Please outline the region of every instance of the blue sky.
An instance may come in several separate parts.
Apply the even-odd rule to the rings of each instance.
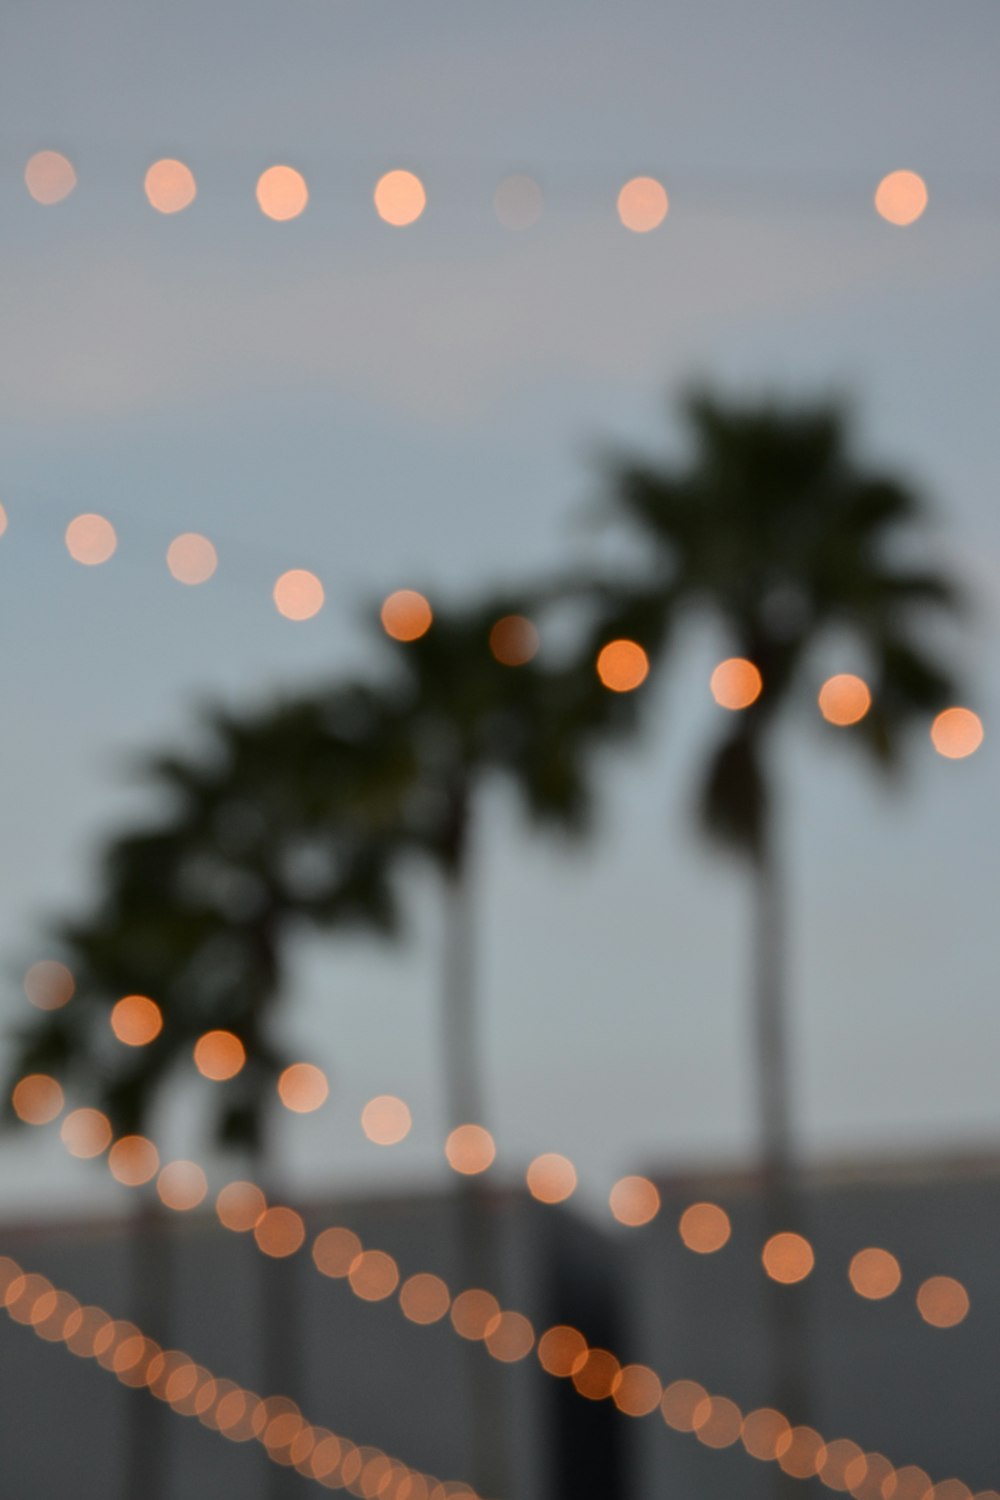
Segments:
[[[1000,338],[996,6],[907,3],[553,3],[543,7],[338,0],[154,5],[9,5],[0,60],[0,496],[11,522],[0,544],[6,858],[0,876],[0,947],[12,977],[42,950],[45,917],[86,906],[94,850],[146,807],[126,768],[141,748],[190,741],[194,705],[222,694],[236,703],[376,661],[358,606],[404,583],[456,591],[537,571],[601,547],[578,522],[597,490],[596,453],[617,445],[664,451],[678,439],[670,401],[694,377],[738,393],[851,394],[857,402],[860,452],[914,477],[941,513],[940,545],[977,591],[981,611],[958,648],[989,738],[973,761],[947,765],[916,740],[906,786],[885,798],[850,755],[832,755],[807,703],[786,747],[786,834],[792,878],[796,1101],[804,1152],[996,1142],[995,880],[998,521],[995,414]],[[505,1167],[547,1148],[571,1154],[596,1201],[619,1172],[650,1162],[748,1153],[752,1143],[745,984],[747,894],[738,876],[691,842],[685,800],[696,762],[718,724],[705,679],[726,642],[692,637],[643,746],[605,768],[603,833],[588,849],[567,853],[528,839],[501,791],[486,800],[481,831],[484,1013],[491,1111]],[[332,1074],[332,1103],[281,1137],[288,1169],[303,1186],[435,1172],[441,1132],[435,1040],[436,891],[414,879],[412,941],[388,956],[355,945],[303,948],[287,1015],[291,1035]],[[3,1146],[0,1204],[94,1194],[98,1174],[64,1160],[52,1139]],[[356,1113],[369,1095],[400,1092],[416,1113],[413,1138],[388,1160],[362,1140]],[[907,231],[885,225],[870,206],[880,176],[902,166],[922,172],[931,191],[927,215]],[[311,185],[308,211],[287,225],[263,219],[253,199],[257,174],[275,161],[295,164]],[[410,229],[389,230],[370,206],[375,178],[397,165],[421,174],[429,208]],[[188,161],[200,185],[194,207],[170,219],[153,213],[141,192],[145,167],[164,154]],[[617,188],[639,172],[662,178],[672,207],[658,232],[631,236],[614,217]],[[205,531],[220,547],[220,572],[204,589],[182,590],[162,564],[167,542],[182,530]],[[326,610],[307,625],[279,620],[269,600],[274,577],[292,565],[316,569],[328,590]],[[490,207],[498,180],[513,171],[532,173],[546,192],[543,219],[524,234],[502,230]],[[89,509],[111,516],[121,545],[105,568],[79,569],[61,546],[66,522]],[[23,189],[24,161],[42,147],[66,152],[80,181],[64,204],[41,209]],[[14,979],[0,1001],[7,1023],[24,1012]],[[196,1146],[182,1120],[162,1124],[179,1151]]]

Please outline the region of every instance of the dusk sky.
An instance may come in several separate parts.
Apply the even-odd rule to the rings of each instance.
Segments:
[[[10,523],[0,541],[0,666],[5,716],[0,1018],[8,1029],[30,1013],[19,976],[50,949],[49,919],[87,909],[102,840],[156,811],[130,769],[144,750],[192,746],[199,703],[243,704],[385,662],[363,607],[404,585],[444,599],[536,576],[616,545],[587,525],[607,450],[678,454],[677,395],[695,380],[735,395],[847,396],[856,406],[858,457],[900,470],[935,508],[935,547],[970,584],[979,610],[949,647],[987,736],[975,757],[950,763],[915,732],[905,778],[887,791],[822,722],[809,696],[785,739],[783,828],[791,882],[795,1114],[805,1157],[999,1144],[996,936],[1000,602],[1000,469],[996,441],[1000,356],[1000,14],[994,2],[707,0],[553,0],[542,8],[455,0],[221,0],[210,6],[12,1],[0,26],[0,498]],[[693,1161],[748,1160],[754,1147],[747,980],[750,893],[739,871],[699,847],[691,832],[690,787],[721,720],[707,677],[732,642],[690,635],[642,743],[602,764],[596,837],[568,851],[527,832],[502,787],[485,800],[478,849],[484,1067],[501,1171],[512,1176],[538,1151],[564,1151],[596,1206],[619,1173]],[[304,944],[284,1010],[292,1048],[329,1071],[332,1098],[320,1113],[282,1125],[281,1163],[303,1191],[439,1175],[444,1125],[437,1052],[438,892],[430,874],[411,877],[411,937],[386,953],[360,941]],[[67,1159],[54,1129],[3,1138],[0,1210],[121,1202],[101,1169]],[[360,1106],[384,1091],[406,1098],[416,1123],[405,1145],[382,1153],[361,1135]],[[421,177],[428,207],[415,224],[390,228],[372,207],[375,181],[394,167]],[[928,211],[907,229],[885,223],[872,206],[879,179],[898,168],[921,173]],[[279,162],[303,173],[311,196],[300,218],[275,223],[258,210],[257,176]],[[163,216],[143,196],[144,172],[161,156],[187,162],[199,191],[190,209]],[[638,174],[664,183],[670,212],[656,231],[631,234],[615,213],[619,188]],[[62,542],[71,518],[93,510],[114,522],[119,549],[105,566],[79,567]],[[218,574],[198,589],[177,584],[163,562],[169,541],[192,530],[218,546]],[[319,574],[327,604],[313,620],[292,624],[271,603],[275,578],[293,566]],[[43,148],[69,157],[79,180],[64,202],[42,207],[25,190],[25,162]],[[538,223],[514,232],[497,222],[493,193],[508,174],[530,174],[545,195]],[[210,1085],[191,1082],[193,1108],[160,1123],[176,1151],[200,1153],[198,1105]]]

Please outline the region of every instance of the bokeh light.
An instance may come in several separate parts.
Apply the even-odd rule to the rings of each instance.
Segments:
[[[745,709],[755,702],[760,695],[763,686],[761,673],[752,662],[744,658],[734,657],[720,662],[711,673],[710,690],[717,704],[727,710],[738,711]]]
[[[162,1167],[157,1179],[157,1191],[164,1205],[176,1211],[191,1211],[203,1201],[207,1192],[207,1182],[204,1171],[197,1163],[186,1160],[175,1160]]]
[[[698,1254],[711,1254],[722,1248],[731,1238],[731,1224],[728,1214],[718,1205],[707,1202],[700,1202],[689,1206],[682,1214],[678,1226],[681,1239],[688,1249]]]
[[[291,1208],[280,1206],[266,1209],[258,1219],[253,1231],[257,1246],[265,1254],[273,1258],[285,1258],[297,1252],[305,1241],[305,1226],[302,1217]]]
[[[883,1500],[930,1500],[932,1485],[929,1475],[920,1467],[913,1465],[905,1465],[896,1470],[893,1476],[884,1480],[882,1488]]]
[[[254,1228],[267,1208],[266,1196],[258,1186],[246,1180],[236,1180],[225,1185],[219,1192],[216,1199],[216,1212],[221,1224],[232,1232],[245,1233]]]
[[[402,588],[389,595],[382,604],[380,615],[383,628],[390,637],[401,642],[410,642],[423,636],[431,626],[433,618],[431,607],[427,599],[417,591]]]
[[[927,207],[928,194],[925,182],[917,173],[907,170],[898,170],[890,173],[881,180],[876,190],[874,199],[876,210],[883,219],[896,226],[905,227],[919,219]]]
[[[968,1313],[970,1305],[969,1296],[962,1283],[952,1277],[939,1275],[930,1277],[922,1283],[917,1293],[917,1307],[922,1318],[931,1326],[944,1329],[956,1326],[964,1320]]]
[[[810,1478],[818,1473],[821,1456],[825,1446],[820,1434],[808,1426],[798,1426],[789,1429],[776,1443],[776,1454],[779,1465],[784,1472],[797,1479]]]
[[[589,1348],[583,1362],[571,1377],[577,1393],[585,1399],[598,1401],[610,1398],[620,1373],[620,1363],[613,1353],[603,1348]]]
[[[66,965],[56,960],[44,959],[32,964],[25,973],[23,984],[24,991],[30,1003],[38,1009],[48,1011],[58,1009],[67,1004],[75,992],[75,978]]]
[[[8,527],[8,518],[6,510],[4,506],[0,503],[0,538],[4,535]]]
[[[198,533],[189,532],[178,535],[169,545],[166,556],[168,569],[177,581],[190,586],[200,585],[212,577],[216,571],[218,563],[216,548],[208,538]]]
[[[700,1402],[693,1415],[693,1429],[699,1441],[709,1448],[720,1449],[730,1447],[738,1441],[742,1431],[742,1412],[736,1403],[726,1397],[710,1396]]]
[[[273,599],[278,612],[287,619],[294,621],[303,621],[314,617],[323,606],[325,598],[323,586],[316,574],[304,569],[293,569],[285,572],[276,581],[273,591]]]
[[[669,206],[668,196],[662,184],[654,178],[642,176],[629,180],[620,190],[617,201],[617,211],[622,224],[628,229],[636,233],[646,233],[658,227],[666,217]]]
[[[421,180],[414,174],[408,171],[397,169],[384,174],[377,183],[374,192],[375,210],[386,223],[398,227],[409,225],[419,219],[426,207],[426,194]]]
[[[116,532],[110,522],[103,516],[92,513],[85,513],[78,516],[68,524],[65,535],[65,543],[71,557],[77,562],[87,566],[95,566],[105,563],[114,553],[117,546]]]
[[[544,195],[538,182],[523,173],[506,176],[499,184],[494,195],[494,210],[501,225],[508,230],[523,231],[535,225],[541,217],[544,209]]]
[[[563,1202],[573,1194],[577,1185],[577,1174],[572,1162],[563,1155],[556,1153],[543,1153],[534,1159],[527,1168],[526,1180],[529,1191],[536,1200],[549,1204]]]
[[[361,1241],[353,1231],[340,1227],[331,1227],[321,1232],[314,1241],[311,1254],[318,1270],[324,1275],[333,1278],[342,1278],[347,1276],[352,1265],[362,1253],[363,1247]]]
[[[587,1341],[579,1330],[567,1325],[555,1325],[542,1334],[538,1342],[537,1355],[540,1364],[547,1373],[558,1378],[568,1378],[584,1365],[588,1349]]]
[[[831,724],[844,727],[858,723],[867,713],[871,705],[871,692],[862,678],[852,674],[837,674],[826,680],[820,689],[818,701],[821,714]]]
[[[741,1435],[741,1439],[746,1452],[751,1456],[762,1461],[773,1461],[777,1456],[777,1446],[780,1439],[790,1431],[790,1424],[783,1414],[771,1408],[759,1408],[748,1413],[744,1420]]]
[[[299,1062],[291,1065],[283,1070],[278,1080],[277,1089],[281,1101],[286,1108],[295,1113],[310,1113],[319,1109],[325,1102],[329,1093],[329,1086],[326,1076],[320,1068],[312,1064]]]
[[[276,221],[286,221],[300,216],[308,204],[309,194],[307,184],[301,173],[289,166],[279,164],[269,168],[262,173],[257,182],[256,195],[260,210],[269,218]]]
[[[75,169],[69,159],[60,153],[49,150],[42,150],[31,156],[26,165],[24,177],[28,191],[35,201],[46,206],[53,205],[65,199],[75,188],[77,181]]]
[[[163,1030],[163,1017],[159,1005],[148,997],[140,995],[130,995],[122,998],[113,1006],[108,1022],[118,1041],[131,1047],[140,1047],[150,1044]]]
[[[452,1129],[445,1142],[445,1156],[452,1169],[463,1175],[475,1175],[486,1171],[492,1164],[496,1155],[495,1143],[489,1131],[477,1124],[465,1124]]]
[[[540,643],[538,630],[530,620],[523,616],[514,614],[502,617],[492,627],[489,637],[490,650],[496,660],[503,665],[514,667],[521,666],[532,660],[537,653]]]
[[[74,1110],[64,1118],[60,1131],[61,1138],[70,1154],[81,1159],[89,1159],[102,1155],[111,1142],[112,1132],[107,1116],[97,1109],[84,1107]]]
[[[951,759],[961,759],[972,755],[983,742],[984,734],[982,722],[978,715],[969,709],[955,706],[947,709],[937,715],[933,722],[930,733],[933,747],[941,756]]]
[[[409,1320],[420,1325],[427,1325],[440,1321],[450,1309],[451,1299],[446,1283],[439,1277],[430,1273],[417,1273],[406,1280],[400,1289],[399,1298],[401,1309]]]
[[[787,1231],[777,1233],[768,1239],[762,1252],[762,1262],[767,1273],[773,1280],[786,1284],[794,1284],[808,1276],[813,1269],[815,1258],[811,1245],[804,1237],[796,1233]]]
[[[374,1250],[361,1252],[352,1262],[348,1272],[348,1278],[352,1289],[359,1298],[368,1301],[379,1301],[391,1296],[399,1284],[399,1274],[398,1267],[393,1257],[382,1251]]]
[[[598,654],[596,668],[599,679],[605,687],[614,692],[623,693],[632,691],[639,687],[646,678],[649,671],[649,659],[644,649],[633,640],[619,639],[607,643]]]
[[[234,1077],[242,1070],[246,1061],[246,1050],[240,1039],[233,1033],[227,1030],[213,1030],[202,1035],[196,1042],[193,1049],[193,1056],[196,1068],[206,1078],[213,1081],[225,1081]]]
[[[867,1247],[857,1252],[851,1260],[848,1273],[851,1285],[857,1294],[869,1300],[882,1300],[896,1291],[901,1281],[901,1270],[897,1258],[886,1250],[876,1247]]]
[[[409,1134],[412,1126],[412,1116],[406,1103],[396,1096],[382,1095],[371,1099],[364,1107],[361,1114],[362,1129],[369,1140],[378,1145],[389,1146],[397,1144]]]
[[[193,173],[184,163],[176,159],[164,158],[152,164],[146,173],[144,185],[147,198],[153,208],[165,215],[177,213],[188,207],[196,198],[197,188]]]
[[[689,1380],[676,1380],[665,1388],[661,1404],[661,1414],[665,1423],[675,1430],[683,1432],[694,1432],[695,1417],[708,1397],[707,1391],[699,1383]]]
[[[824,1445],[818,1456],[818,1474],[824,1486],[837,1492],[846,1492],[851,1484],[864,1477],[867,1471],[867,1463],[862,1449],[850,1439],[836,1439]]]
[[[659,1408],[663,1392],[662,1383],[654,1370],[642,1364],[631,1364],[623,1367],[613,1381],[611,1396],[617,1408],[626,1415],[638,1418],[649,1414]]]
[[[58,1117],[64,1106],[64,1092],[57,1080],[48,1075],[36,1073],[27,1075],[19,1080],[12,1089],[11,1102],[15,1113],[22,1122],[36,1126],[48,1124]]]
[[[502,1311],[496,1321],[492,1322],[485,1336],[486,1347],[491,1356],[502,1363],[515,1363],[525,1358],[534,1347],[535,1336],[531,1321],[521,1313],[514,1311]]]
[[[490,1292],[475,1288],[461,1292],[454,1298],[450,1312],[452,1325],[460,1336],[471,1341],[483,1340],[499,1323],[501,1311],[498,1301]]]
[[[661,1204],[659,1191],[651,1181],[643,1176],[631,1175],[622,1178],[613,1185],[609,1197],[609,1204],[613,1215],[618,1222],[629,1227],[640,1227],[650,1222],[659,1212]]]
[[[123,1185],[133,1187],[142,1185],[152,1180],[159,1168],[159,1154],[154,1142],[141,1135],[135,1134],[119,1138],[111,1147],[108,1158],[108,1167],[113,1177]]]

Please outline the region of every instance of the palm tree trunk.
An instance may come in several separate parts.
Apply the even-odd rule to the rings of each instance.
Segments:
[[[761,1201],[764,1238],[797,1227],[796,1200],[792,1151],[786,974],[785,903],[773,817],[764,813],[755,862],[755,896],[754,1029],[761,1163]],[[805,1422],[808,1405],[807,1346],[802,1285],[782,1285],[768,1278],[766,1287],[769,1342],[771,1403],[794,1424]],[[799,1483],[776,1468],[774,1494],[782,1497],[798,1495]]]
[[[451,827],[445,863],[445,915],[443,994],[442,1000],[444,1077],[449,1130],[466,1123],[484,1124],[477,1040],[472,879],[469,858],[469,789],[463,778],[453,793]],[[504,1372],[476,1342],[467,1344],[462,1373],[468,1396],[471,1449],[472,1483],[482,1497],[505,1496],[508,1491]],[[456,1209],[458,1290],[479,1287],[498,1293],[500,1265],[495,1227],[490,1222],[490,1198],[477,1175],[458,1178]]]

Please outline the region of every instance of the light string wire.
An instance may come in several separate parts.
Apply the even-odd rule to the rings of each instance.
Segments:
[[[721,1450],[739,1443],[750,1457],[775,1462],[793,1479],[818,1479],[832,1491],[849,1492],[855,1500],[1000,1500],[998,1491],[973,1491],[962,1480],[950,1478],[935,1483],[918,1465],[895,1466],[881,1453],[868,1451],[849,1438],[827,1440],[812,1426],[793,1425],[785,1414],[767,1406],[744,1413],[736,1402],[685,1377],[668,1383],[648,1364],[622,1362],[612,1350],[591,1346],[579,1328],[556,1325],[537,1336],[531,1321],[520,1311],[505,1308],[486,1288],[468,1288],[453,1296],[443,1279],[431,1272],[416,1272],[402,1281],[395,1257],[378,1248],[365,1248],[359,1235],[346,1226],[331,1226],[314,1236],[309,1253],[319,1275],[345,1281],[360,1302],[379,1303],[395,1295],[406,1318],[421,1327],[449,1320],[454,1333],[468,1341],[481,1343],[500,1364],[516,1364],[534,1351],[544,1371],[555,1378],[569,1379],[579,1397],[593,1402],[611,1399],[623,1415],[640,1419],[659,1413],[668,1428],[693,1435],[707,1448]],[[215,1202],[220,1223],[235,1232],[251,1232],[260,1253],[282,1259],[300,1252],[308,1236],[302,1215],[286,1205],[269,1206],[261,1189],[247,1180],[224,1185]],[[207,1195],[207,1174],[195,1161],[174,1161],[159,1169],[158,1188],[165,1205],[181,1211],[196,1209]],[[120,1138],[108,1155],[109,1170],[125,1186],[141,1186],[157,1175],[159,1155],[152,1141],[135,1136]],[[93,1119],[80,1122],[81,1129],[62,1130],[65,1145],[78,1157],[101,1157],[108,1151],[111,1135],[105,1116],[84,1108],[73,1114],[103,1119],[105,1127],[92,1137]],[[114,1152],[126,1143],[144,1159],[141,1171],[129,1174],[115,1172]]]
[[[13,1258],[0,1255],[0,1304],[12,1321],[30,1327],[39,1339],[64,1346],[80,1358],[90,1358],[128,1387],[149,1393],[166,1404],[177,1415],[197,1418],[202,1425],[238,1444],[257,1440],[272,1463],[290,1468],[330,1489],[347,1488],[353,1495],[393,1500],[479,1500],[475,1490],[461,1482],[437,1480],[371,1446],[359,1446],[326,1427],[310,1423],[293,1400],[279,1395],[263,1398],[232,1380],[219,1376],[178,1349],[163,1349],[133,1322],[115,1319],[97,1305],[83,1303],[36,1272],[25,1272]]]

